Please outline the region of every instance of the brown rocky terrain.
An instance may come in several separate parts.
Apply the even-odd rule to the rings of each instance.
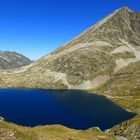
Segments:
[[[29,64],[33,62],[32,61],[26,57],[21,54],[15,52],[5,51],[0,51],[0,69],[9,69],[21,67]]]
[[[113,79],[116,80],[119,76],[115,76],[122,71],[122,69],[133,71],[133,67],[137,67],[137,71],[139,71],[140,51],[140,23],[140,12],[134,12],[126,8],[121,8],[116,11],[95,25],[91,27],[87,30],[71,41],[48,55],[42,58],[28,66],[21,69],[14,70],[8,71],[1,71],[0,81],[1,80],[0,87],[20,87],[35,88],[33,87],[42,88],[69,88],[87,89],[96,89],[104,84],[109,85],[108,83]],[[120,75],[122,76],[128,76],[124,79],[128,87],[134,80],[129,82],[127,77],[131,77],[131,72],[126,71],[127,75]],[[137,83],[137,87],[139,87],[139,83],[138,72],[134,73]],[[129,89],[126,91],[129,92]]]

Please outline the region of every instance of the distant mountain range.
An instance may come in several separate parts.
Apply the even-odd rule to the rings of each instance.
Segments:
[[[31,63],[32,61],[26,57],[21,54],[15,52],[5,51],[0,51],[0,69],[8,69],[15,68],[27,65]]]

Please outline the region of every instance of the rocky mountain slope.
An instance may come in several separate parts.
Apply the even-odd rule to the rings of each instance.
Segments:
[[[31,63],[32,61],[26,57],[21,54],[15,52],[5,51],[0,51],[0,69],[8,69],[15,68],[27,65]]]
[[[30,88],[34,87],[43,88],[62,88],[97,89],[97,88],[113,79],[116,79],[116,75],[124,69],[124,73],[120,76],[123,77],[122,82],[126,81],[126,86],[129,83],[137,81],[137,85],[139,88],[139,73],[140,51],[140,12],[134,12],[126,8],[121,8],[114,12],[106,18],[102,20],[98,23],[82,33],[77,37],[68,43],[46,56],[42,58],[28,66],[23,68],[16,71],[7,71],[1,72],[0,80],[1,80],[0,86],[17,87],[25,87]],[[137,67],[137,72],[133,74],[129,70],[134,71],[133,67]],[[108,88],[116,88],[112,85],[110,87],[108,83]],[[128,77],[131,77],[132,81],[128,81]],[[132,91],[135,87],[130,87]]]
[[[122,137],[122,136],[128,139],[129,140],[140,140],[140,116],[136,116],[136,117],[132,119],[121,123],[122,124],[117,125],[110,129],[110,133],[113,135],[119,136]]]

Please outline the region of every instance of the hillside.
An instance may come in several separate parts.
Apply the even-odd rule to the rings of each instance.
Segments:
[[[129,86],[134,91],[134,87],[128,85],[132,84],[137,80],[137,87],[139,87],[139,72],[140,50],[140,12],[134,12],[125,7],[120,9],[119,9],[114,12],[106,18],[102,20],[98,23],[82,33],[71,41],[48,55],[42,58],[28,66],[18,70],[14,71],[7,71],[1,72],[0,80],[1,80],[0,87],[20,87],[35,88],[33,87],[42,88],[53,88],[57,89],[62,88],[86,89],[87,90],[92,89],[96,89],[102,85],[107,83],[113,80],[117,80],[118,78],[117,74],[122,72],[124,68],[124,73],[120,76],[123,77],[124,75],[122,82],[128,86],[127,92],[129,92]],[[135,66],[137,71],[133,76],[129,70],[133,71]],[[119,89],[116,84],[115,95]],[[132,81],[128,81],[128,77],[131,77]],[[114,94],[114,92],[110,94]]]
[[[0,139],[3,140],[104,140],[117,140],[114,135],[113,137],[112,135],[105,132],[103,132],[96,128],[94,128],[86,130],[75,130],[67,128],[63,126],[57,125],[44,126],[40,126],[32,128],[19,126],[9,123],[4,122],[0,120]]]
[[[32,61],[26,57],[21,54],[15,52],[5,51],[0,51],[0,69],[7,69],[16,68],[30,64]]]

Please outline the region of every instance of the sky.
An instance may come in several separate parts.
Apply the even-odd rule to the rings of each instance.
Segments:
[[[0,0],[0,50],[3,51],[7,50],[11,51],[15,51],[21,53],[31,59],[36,60],[52,51],[53,50],[61,46],[69,41],[83,31],[96,23],[100,20],[108,15],[115,10],[122,7],[127,6],[133,10],[140,11],[140,0]]]

